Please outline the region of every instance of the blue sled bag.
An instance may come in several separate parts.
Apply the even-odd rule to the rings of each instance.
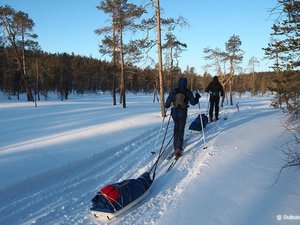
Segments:
[[[202,131],[202,127],[200,118],[202,119],[203,127],[204,129],[208,123],[208,117],[204,114],[199,115],[201,114],[199,114],[195,120],[190,124],[189,129],[189,130],[196,131]]]

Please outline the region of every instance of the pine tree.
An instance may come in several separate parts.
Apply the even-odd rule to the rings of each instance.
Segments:
[[[225,43],[226,51],[226,57],[229,62],[230,66],[229,77],[229,90],[230,100],[230,104],[233,105],[233,101],[232,90],[233,80],[235,72],[236,67],[242,62],[243,58],[243,52],[240,48],[240,47],[242,43],[239,37],[240,36],[234,35],[229,38],[229,40]]]
[[[274,84],[271,90],[276,92],[277,96],[275,100],[275,105],[279,105],[281,107],[284,102],[289,110],[293,110],[300,103],[295,102],[294,99],[300,96],[299,85],[299,76],[293,76],[294,72],[300,65],[300,1],[292,0],[278,0],[278,5],[271,12],[277,16],[272,27],[273,31],[271,40],[267,48],[262,48],[265,52],[266,57],[274,61],[272,68],[276,71],[276,76],[273,82]],[[295,93],[295,89],[299,91]]]
[[[113,32],[117,32],[117,34],[113,34],[113,43],[107,46],[113,48],[113,55],[113,60],[116,60],[116,51],[119,52],[119,60],[121,80],[120,91],[120,103],[122,103],[124,108],[126,108],[126,89],[125,85],[126,83],[125,68],[125,64],[124,57],[126,50],[131,49],[126,53],[133,53],[133,51],[138,52],[138,48],[130,48],[131,44],[127,46],[124,42],[124,32],[127,30],[135,31],[138,27],[136,20],[142,16],[145,12],[145,8],[130,3],[126,0],[105,0],[100,3],[98,9],[103,10],[104,13],[111,14],[112,18],[112,26],[103,28],[96,31],[100,35],[108,31],[113,30]],[[116,42],[118,42],[118,46],[116,46]],[[109,38],[104,39],[109,41]],[[114,48],[118,47],[117,51]]]
[[[277,16],[272,28],[273,30],[271,41],[268,45],[268,47],[263,49],[265,51],[265,55],[270,59],[274,60],[274,65],[273,67],[276,73],[276,77],[273,81],[275,84],[272,89],[277,95],[274,101],[276,106],[279,105],[281,106],[283,101],[290,112],[290,121],[286,128],[287,132],[290,133],[293,138],[282,151],[286,154],[286,164],[281,169],[280,173],[284,168],[293,167],[300,168],[300,154],[299,150],[300,140],[300,129],[299,125],[300,111],[300,88],[299,90],[300,83],[299,70],[297,70],[300,66],[300,1],[296,0],[278,0],[278,4],[271,12]]]
[[[11,6],[7,5],[0,7],[0,26],[2,29],[2,38],[6,40],[13,49],[16,58],[18,63],[19,69],[21,73],[21,83],[23,87],[27,94],[27,101],[34,101],[33,96],[31,88],[29,82],[29,78],[27,72],[26,51],[38,48],[37,47],[37,43],[33,40],[37,38],[37,35],[32,32],[34,25],[35,25],[32,19],[25,13],[21,11],[15,11]]]
[[[257,84],[256,80],[255,71],[256,66],[259,66],[259,61],[256,57],[252,56],[254,57],[251,57],[248,63],[248,65],[250,68],[250,70],[252,74],[251,84],[252,88],[252,95],[256,95],[258,90]]]

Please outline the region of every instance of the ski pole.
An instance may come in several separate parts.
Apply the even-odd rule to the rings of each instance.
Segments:
[[[206,115],[208,115],[209,114],[210,102],[209,100],[207,104],[207,108]]]
[[[200,121],[202,130],[203,140],[203,146],[204,144],[203,149],[206,149],[207,148],[206,143],[205,136],[205,132],[203,124],[201,111],[200,107],[200,103],[198,102],[199,109],[200,113]]]
[[[227,109],[224,105],[224,99],[222,99],[222,105],[221,105],[222,107],[222,111],[224,115],[223,114],[224,120],[227,120]]]

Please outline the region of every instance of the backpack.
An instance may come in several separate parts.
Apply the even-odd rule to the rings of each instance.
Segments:
[[[179,92],[176,88],[175,93],[176,93],[175,96],[175,101],[173,103],[174,108],[177,109],[185,109],[187,108],[187,104],[186,93]]]

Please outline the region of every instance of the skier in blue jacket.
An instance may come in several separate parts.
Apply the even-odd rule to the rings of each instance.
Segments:
[[[167,98],[165,103],[165,107],[168,108],[172,105],[171,111],[171,115],[174,122],[174,130],[173,143],[176,157],[180,157],[182,155],[183,147],[184,130],[185,128],[187,116],[187,108],[189,107],[188,103],[192,104],[190,105],[195,105],[199,102],[199,98],[201,97],[199,93],[196,93],[196,94],[195,98],[193,94],[187,87],[187,80],[185,77],[181,77],[178,83],[178,87],[174,89],[172,89]]]

